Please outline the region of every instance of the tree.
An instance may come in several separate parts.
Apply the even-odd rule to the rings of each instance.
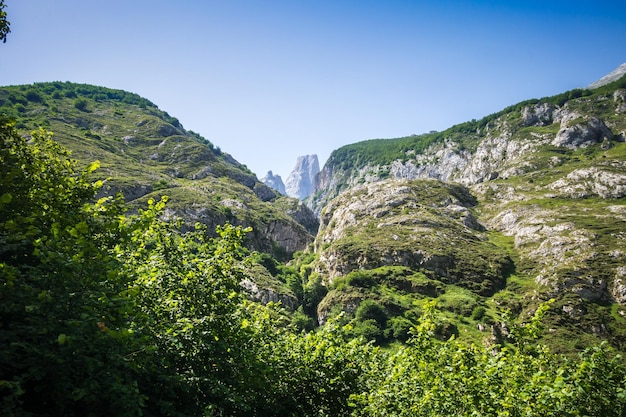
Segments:
[[[148,202],[148,207],[135,216],[125,216],[122,198],[93,199],[102,182],[91,182],[88,175],[99,166],[96,162],[82,171],[48,131],[36,131],[28,138],[21,135],[4,119],[0,125],[0,415],[114,415],[118,416],[159,415],[248,415],[253,398],[263,391],[253,384],[257,361],[247,311],[238,285],[243,276],[239,263],[245,252],[241,243],[246,230],[228,225],[217,228],[219,236],[211,240],[202,228],[187,234],[180,233],[175,222],[167,223],[159,219],[166,200]]]
[[[434,337],[439,322],[433,304],[428,304],[409,344],[372,358],[366,363],[363,392],[350,396],[355,406],[352,416],[433,416],[437,415],[482,416],[544,416],[548,415],[571,416],[623,416],[626,411],[626,365],[621,357],[612,354],[605,344],[586,350],[577,360],[570,360],[551,354],[546,347],[536,343],[541,320],[548,306],[540,307],[534,317],[524,325],[511,325],[513,344],[504,346],[484,346],[468,345],[453,339],[441,342]]]
[[[2,40],[4,44],[5,43],[6,43],[7,36],[10,31],[10,23],[7,19],[7,14],[4,10],[6,6],[4,3],[4,0],[0,0],[0,40]]]
[[[25,414],[79,415],[96,408],[103,414],[136,415],[143,400],[134,383],[135,378],[124,357],[127,353],[125,342],[108,336],[101,323],[121,323],[123,316],[119,295],[127,285],[118,274],[120,261],[113,256],[113,249],[123,233],[118,226],[122,209],[121,200],[110,198],[89,202],[100,184],[89,181],[89,173],[98,167],[96,162],[83,171],[78,169],[65,150],[52,140],[52,135],[42,130],[33,132],[30,138],[20,136],[9,121],[3,120],[0,126],[0,391],[1,397],[0,414],[9,416]]]

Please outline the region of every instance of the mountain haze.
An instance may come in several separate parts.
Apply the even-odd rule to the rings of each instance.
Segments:
[[[271,170],[267,172],[266,176],[259,180],[266,185],[277,191],[283,195],[287,195],[285,188],[285,186],[280,175],[274,175]]]

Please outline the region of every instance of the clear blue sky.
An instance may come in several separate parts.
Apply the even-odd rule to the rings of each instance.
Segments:
[[[270,169],[285,179],[299,155],[317,153],[322,165],[333,149],[365,139],[398,137],[445,129],[457,123],[484,116],[526,99],[548,96],[591,83],[626,61],[626,0],[615,1],[492,1],[306,0],[298,1],[178,0],[6,0],[12,30],[6,44],[0,44],[0,86],[49,81],[71,81],[127,90],[144,96],[181,121],[186,128],[199,132],[262,177]]]

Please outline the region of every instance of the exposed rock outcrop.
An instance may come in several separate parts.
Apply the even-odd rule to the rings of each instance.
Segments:
[[[567,147],[572,149],[576,149],[580,147],[585,147],[595,143],[600,143],[604,140],[612,140],[613,134],[607,127],[602,120],[592,117],[586,120],[578,122],[579,118],[575,114],[570,117],[564,117],[561,121],[561,128],[551,143],[553,146]]]
[[[282,194],[287,195],[284,184],[280,175],[274,175],[271,169],[260,181],[266,185],[272,188]]]
[[[298,305],[298,300],[296,296],[292,294],[283,292],[278,292],[275,288],[265,287],[261,287],[255,282],[249,279],[245,279],[240,284],[248,293],[251,299],[265,305],[271,302],[275,303],[279,303],[283,306],[291,310],[295,310]]]
[[[598,88],[602,86],[610,83],[616,81],[626,74],[626,63],[620,64],[620,66],[610,73],[604,76],[598,80],[590,84],[587,88],[592,89]]]
[[[481,234],[484,228],[473,215],[470,208],[477,202],[466,188],[433,180],[404,181],[390,180],[383,182],[363,185],[352,189],[333,200],[324,210],[318,235],[315,244],[315,249],[319,256],[318,271],[330,281],[357,269],[372,269],[388,265],[402,265],[423,272],[429,276],[447,283],[453,283],[481,294],[489,294],[502,286],[506,270],[510,265],[509,256],[488,244]]]
[[[521,113],[523,126],[544,126],[552,124],[553,120],[553,113],[555,109],[555,106],[549,103],[539,103],[534,106],[527,106],[523,108]]]
[[[576,169],[548,186],[552,190],[557,191],[559,196],[563,196],[571,198],[584,198],[594,196],[598,196],[604,199],[615,198],[620,198],[626,196],[626,173],[622,172],[610,171],[606,168],[598,167]]]
[[[320,171],[317,155],[313,154],[298,157],[295,167],[288,177],[285,184],[285,191],[288,196],[302,200],[309,196],[313,192],[316,176]]]

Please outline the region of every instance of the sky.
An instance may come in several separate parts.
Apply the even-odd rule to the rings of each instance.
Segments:
[[[626,1],[529,0],[519,1],[294,0],[290,1],[254,0],[117,0],[97,1],[75,0],[5,0],[11,31],[5,44],[0,44],[0,85],[15,85],[49,81],[70,81],[126,90],[143,96],[247,166],[261,178],[270,170],[286,179],[300,155],[317,154],[322,167],[332,151],[344,145],[372,138],[393,138],[441,130],[472,119],[478,119],[523,100],[554,95],[574,88],[585,87],[626,62]]]

